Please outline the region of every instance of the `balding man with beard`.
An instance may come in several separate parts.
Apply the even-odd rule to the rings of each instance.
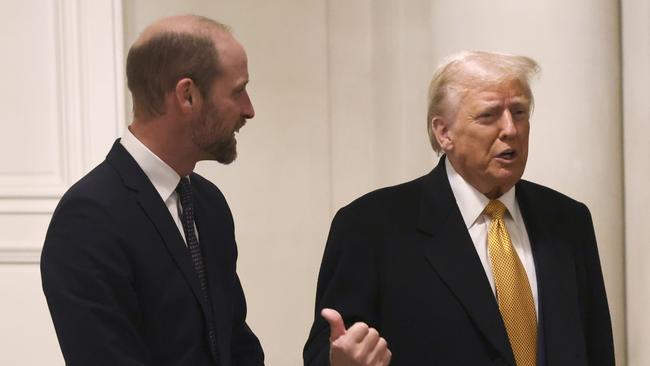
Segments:
[[[69,189],[60,201],[49,226],[41,261],[43,287],[64,357],[67,365],[221,365],[263,365],[264,355],[258,340],[246,323],[246,302],[236,271],[237,253],[232,215],[224,197],[217,187],[192,171],[200,160],[215,160],[226,165],[236,159],[235,133],[255,114],[246,89],[248,78],[246,53],[225,25],[196,15],[164,18],[148,27],[130,49],[127,60],[127,76],[134,103],[134,120],[122,137],[115,142],[105,161]]]

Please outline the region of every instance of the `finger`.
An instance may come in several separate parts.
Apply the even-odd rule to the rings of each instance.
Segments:
[[[390,358],[390,352],[388,348],[386,340],[382,337],[379,337],[373,349],[372,349],[368,358],[371,362],[371,364],[375,363],[379,364],[384,365],[385,360],[387,357],[389,362]]]
[[[381,366],[387,366],[390,364],[392,357],[392,352],[389,350],[387,350],[382,359],[380,363]]]
[[[324,308],[321,312],[321,316],[329,323],[330,329],[330,342],[334,342],[338,338],[346,333],[345,325],[341,316],[336,310],[332,309]]]
[[[346,332],[347,338],[356,343],[362,343],[365,338],[369,333],[369,329],[368,325],[362,322],[357,322],[350,327]]]
[[[390,365],[390,361],[392,357],[393,359],[393,353],[389,350],[387,350],[385,355],[384,356],[384,357],[379,364],[382,366],[386,366]]]
[[[368,328],[368,332],[361,342],[360,344],[363,354],[370,355],[375,348],[380,338],[379,334],[377,330],[373,328]]]

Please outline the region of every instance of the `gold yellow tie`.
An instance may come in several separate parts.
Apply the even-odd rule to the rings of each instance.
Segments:
[[[491,200],[483,212],[491,219],[488,234],[488,248],[495,284],[498,304],[507,332],[515,358],[517,366],[535,366],[537,351],[537,320],[534,302],[528,278],[524,268],[511,242],[503,217],[506,207],[499,200]]]

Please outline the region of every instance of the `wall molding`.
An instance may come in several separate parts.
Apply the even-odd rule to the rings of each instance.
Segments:
[[[56,206],[58,204],[59,198],[37,198],[31,197],[29,198],[0,198],[0,214],[49,214],[53,213]]]
[[[42,249],[42,243],[6,243],[0,242],[0,264],[36,264],[40,263],[40,257]]]
[[[51,17],[52,29],[44,36],[52,38],[53,49],[50,60],[43,61],[53,63],[52,69],[55,93],[52,97],[56,112],[49,122],[55,131],[54,152],[57,156],[54,165],[42,172],[20,171],[0,174],[0,199],[27,198],[60,198],[67,188],[101,160],[113,141],[124,129],[124,91],[122,59],[123,37],[120,0],[98,0],[91,3],[83,0],[59,0],[53,2]],[[53,151],[43,151],[47,154]]]
[[[43,26],[43,44],[48,47],[47,56],[41,63],[48,68],[52,95],[48,95],[52,115],[45,120],[35,122],[51,129],[51,145],[43,148],[42,154],[56,154],[49,157],[52,162],[43,168],[29,167],[30,159],[24,158],[25,169],[0,173],[0,218],[11,224],[0,238],[0,263],[38,263],[49,220],[41,218],[51,215],[64,192],[76,181],[103,160],[114,140],[122,134],[125,127],[122,6],[122,0],[52,0],[47,7],[40,8],[40,15],[49,22]],[[9,238],[24,234],[24,242],[14,242]],[[31,161],[40,158],[36,150]],[[29,72],[20,69],[15,72]]]

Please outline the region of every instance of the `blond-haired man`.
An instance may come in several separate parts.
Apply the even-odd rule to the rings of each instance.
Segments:
[[[539,67],[531,58],[486,52],[465,52],[451,57],[439,67],[431,82],[427,126],[433,149],[443,154],[437,166],[428,174],[410,182],[369,193],[341,209],[333,220],[319,275],[314,324],[304,350],[305,365],[438,365],[461,366],[505,365],[514,366],[610,366],[615,364],[610,319],[591,216],[585,205],[548,188],[521,179],[527,160],[530,116],[534,99],[528,81]]]

